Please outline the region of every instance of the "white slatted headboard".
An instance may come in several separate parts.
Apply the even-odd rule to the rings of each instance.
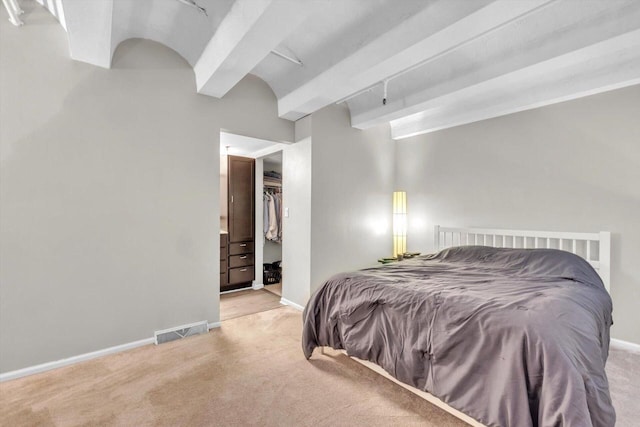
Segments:
[[[610,291],[610,232],[586,233],[513,230],[469,228],[455,228],[435,226],[435,247],[437,251],[453,246],[476,245],[495,247],[518,248],[550,248],[564,250],[580,256],[589,262],[599,274],[607,290]]]

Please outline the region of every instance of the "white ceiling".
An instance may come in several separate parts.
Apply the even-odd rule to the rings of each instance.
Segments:
[[[207,44],[233,5],[233,0],[198,0],[198,4],[207,9],[207,15],[192,7],[187,6],[175,0],[113,0],[111,39],[112,53],[122,41],[132,38],[141,38],[154,40],[164,44],[182,55],[191,66],[195,65]]]
[[[277,97],[280,116],[294,121],[330,104],[346,100],[350,110],[352,126],[362,129],[390,122],[393,138],[397,139],[640,83],[640,0],[222,0],[195,0],[207,10],[208,16],[178,0],[43,0],[57,16],[64,15],[72,58],[109,68],[117,44],[131,37],[152,39],[173,48],[194,68],[198,93],[222,97],[249,72],[258,76],[269,84]],[[273,49],[302,62],[301,66],[273,54]],[[383,81],[387,80],[387,103],[383,105]]]

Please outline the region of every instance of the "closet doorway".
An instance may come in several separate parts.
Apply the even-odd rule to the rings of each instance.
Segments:
[[[282,221],[284,210],[282,202],[282,153],[281,151],[263,158],[263,248],[263,283],[266,290],[282,298],[282,244],[283,240]]]
[[[281,307],[282,271],[282,246],[286,240],[282,227],[284,188],[282,181],[284,144],[225,132],[220,133],[220,317],[221,321]]]

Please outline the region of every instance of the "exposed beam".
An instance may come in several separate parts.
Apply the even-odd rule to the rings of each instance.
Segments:
[[[24,12],[22,10],[17,3],[17,0],[3,0],[4,6],[9,16],[9,20],[12,24],[16,26],[20,26],[24,24],[24,22],[18,16]]]
[[[72,59],[88,63],[105,68],[111,68],[111,41],[113,13],[113,0],[63,0],[62,5],[64,18],[68,35],[70,54]]]
[[[221,98],[274,49],[279,45],[286,36],[303,22],[314,10],[308,2],[302,1],[272,0],[237,0],[207,45],[194,68],[198,93]]]
[[[57,18],[60,23],[66,32],[67,29],[62,2],[64,0],[35,0],[44,7],[49,10],[52,15]]]
[[[424,111],[405,117],[391,121],[392,139],[400,139],[539,107],[599,93],[640,83],[640,29],[617,37],[526,68],[432,100],[422,105]]]
[[[379,92],[362,94],[349,102],[352,126],[362,129],[435,109],[444,110],[452,102],[486,85],[498,88],[502,85],[509,86],[514,76],[528,76],[531,80],[539,79],[538,73],[554,73],[558,81],[565,76],[560,73],[569,68],[565,62],[569,57],[579,63],[590,60],[597,61],[599,56],[584,57],[585,53],[602,56],[607,51],[599,53],[598,46],[606,45],[616,50],[633,41],[623,37],[618,37],[640,28],[640,7],[630,1],[616,3],[620,9],[613,9],[606,3],[590,3],[561,21],[567,26],[557,27],[551,17],[564,13],[572,4],[560,2],[555,3],[555,7],[546,9],[539,14],[532,15],[528,21],[519,21],[517,26],[505,28],[485,39],[472,43],[426,64],[412,75],[403,76],[393,81],[388,102],[383,107]],[[431,76],[440,76],[434,80],[420,86],[415,86],[416,74],[427,80]],[[514,89],[512,96],[517,98],[521,94]]]
[[[476,38],[504,24],[544,6],[555,0],[529,0],[513,2],[508,0],[463,2],[453,2],[445,0],[435,3],[425,3],[425,7],[421,12],[409,17],[406,21],[378,37],[316,77],[280,99],[278,103],[280,117],[294,120],[365,89],[413,66]]]

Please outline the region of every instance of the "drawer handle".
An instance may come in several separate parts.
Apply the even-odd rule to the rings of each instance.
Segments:
[[[241,247],[245,247],[248,245],[245,243],[238,245]]]
[[[239,271],[243,272],[248,271],[246,270],[248,269],[244,268]]]
[[[240,259],[247,259],[247,255],[242,255],[244,256],[240,256]]]

